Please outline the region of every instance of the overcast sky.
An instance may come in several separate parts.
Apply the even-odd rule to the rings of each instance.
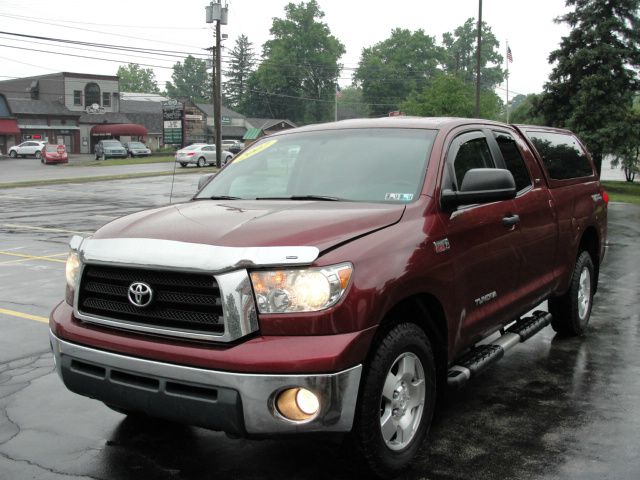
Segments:
[[[205,0],[183,0],[172,3],[146,0],[111,0],[107,2],[96,2],[61,0],[1,0],[0,5],[0,31],[93,42],[186,52],[200,52],[213,43],[211,27],[205,23]],[[422,29],[440,42],[443,32],[452,31],[468,18],[477,16],[478,0],[398,0],[391,2],[376,2],[360,0],[318,0],[330,30],[346,46],[346,53],[341,60],[345,67],[356,67],[363,49],[387,38],[392,28]],[[557,25],[552,20],[567,11],[563,0],[520,1],[516,0],[483,0],[483,20],[487,22],[500,42],[503,56],[505,41],[509,40],[514,60],[510,67],[510,89],[512,94],[540,92],[551,70],[547,60],[549,53],[558,47],[561,37],[568,34],[567,25]],[[155,65],[154,70],[161,89],[171,75],[171,67],[179,58],[169,57],[148,58],[148,54],[136,54],[146,58],[136,58],[129,54],[108,53],[56,47],[40,40],[28,39],[19,40],[0,33],[0,77],[21,77],[62,71],[114,75],[120,63],[134,62]],[[229,24],[222,29],[229,37],[224,46],[232,47],[238,34],[246,34],[259,54],[264,41],[268,39],[273,17],[283,17],[286,0],[229,0]],[[25,48],[69,53],[91,57],[87,59],[26,50]],[[351,70],[344,70],[339,81],[343,85],[349,85]],[[93,59],[98,57],[118,60],[114,62]],[[505,92],[501,89],[496,92],[503,97]]]

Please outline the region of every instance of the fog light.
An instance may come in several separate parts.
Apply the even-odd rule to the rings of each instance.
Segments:
[[[312,392],[303,388],[291,388],[283,391],[279,394],[276,400],[276,406],[279,413],[288,420],[297,421],[303,421],[311,419],[318,413],[320,406],[318,397]]]

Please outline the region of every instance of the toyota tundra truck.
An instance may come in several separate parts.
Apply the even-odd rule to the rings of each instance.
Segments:
[[[583,335],[587,329],[605,248],[608,200],[584,144],[568,130],[466,119],[400,117],[343,121],[294,129],[263,138],[247,148],[201,187],[190,201],[136,213],[110,222],[89,238],[72,237],[66,268],[66,298],[50,314],[50,338],[58,373],[69,390],[100,401],[119,412],[161,418],[251,438],[318,432],[349,432],[358,453],[377,476],[392,476],[407,467],[427,436],[436,402],[448,389],[460,387],[511,349],[550,324],[561,335]],[[548,309],[533,310],[548,299]]]

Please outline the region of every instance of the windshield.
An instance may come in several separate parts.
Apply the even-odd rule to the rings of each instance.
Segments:
[[[121,145],[122,144],[118,141],[103,141],[103,145],[113,147],[113,146],[117,146],[120,147]]]
[[[286,134],[271,138],[265,138],[237,157],[208,184],[196,197],[200,199],[216,197],[248,199],[319,197],[330,200],[346,200],[350,201],[406,203],[416,199],[422,186],[427,162],[436,133],[435,130],[383,128],[332,130]]]
[[[140,142],[130,142],[129,145],[129,147],[140,148],[146,148],[144,144]]]

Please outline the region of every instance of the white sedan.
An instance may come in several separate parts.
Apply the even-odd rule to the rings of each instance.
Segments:
[[[27,141],[15,146],[14,146],[9,149],[8,154],[11,158],[30,156],[35,156],[35,158],[41,158],[41,152],[46,142],[36,141]]]
[[[194,164],[199,167],[203,167],[207,165],[215,165],[216,161],[216,146],[209,144],[194,144],[177,151],[175,156],[176,162],[180,164],[181,167],[185,167],[189,164]],[[230,151],[223,150],[221,155],[222,165],[226,165],[233,157],[233,155]]]

